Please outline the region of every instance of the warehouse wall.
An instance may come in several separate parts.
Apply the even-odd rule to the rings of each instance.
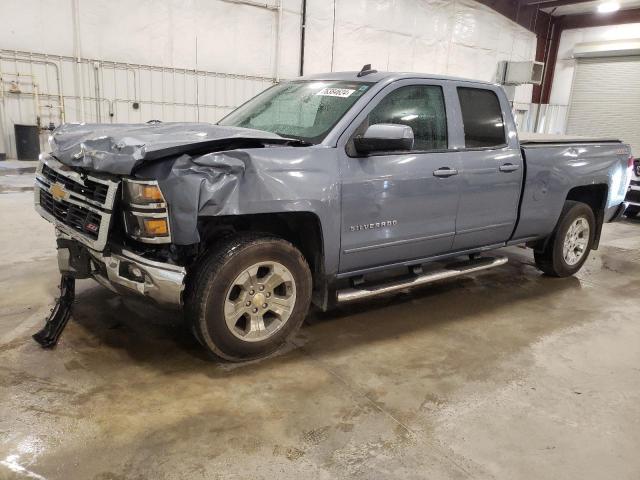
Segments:
[[[308,7],[308,19],[305,72],[358,69],[365,63],[372,63],[374,67],[383,70],[415,71],[454,75],[491,81],[495,79],[497,65],[500,60],[533,60],[535,56],[535,35],[486,6],[470,0],[339,0],[335,2],[311,1]],[[531,102],[531,86],[524,86],[518,89],[516,101]]]
[[[301,22],[301,0],[283,0],[280,13],[277,0],[261,0],[254,5],[235,3],[242,0],[149,0],[132,2],[125,0],[3,0],[0,5],[4,28],[0,29],[0,71],[3,78],[0,119],[0,151],[15,156],[13,124],[34,124],[39,115],[42,125],[61,123],[63,102],[65,121],[142,122],[151,119],[186,121],[216,121],[242,102],[272,84],[276,78],[290,78],[298,75]],[[366,62],[380,69],[430,72],[493,80],[499,59],[531,60],[536,52],[534,35],[485,6],[470,0],[308,0],[304,73],[358,69]],[[520,87],[516,100],[530,102],[530,87]]]
[[[3,74],[4,106],[0,119],[6,153],[14,155],[13,123],[35,124],[36,118],[32,80],[27,77],[21,77],[20,94],[7,93],[16,74],[33,75],[38,86],[42,124],[61,122],[59,95],[63,95],[66,121],[139,122],[151,119],[190,121],[215,121],[239,104],[272,84],[276,76],[293,77],[298,70],[300,20],[298,0],[284,1],[281,18],[277,10],[216,0],[151,0],[135,2],[124,0],[3,0],[1,5],[4,28],[0,29],[0,70]],[[277,36],[279,19],[281,23],[280,49]],[[276,66],[277,49],[281,56]],[[59,92],[57,74],[62,85]],[[83,58],[79,65],[75,57]]]

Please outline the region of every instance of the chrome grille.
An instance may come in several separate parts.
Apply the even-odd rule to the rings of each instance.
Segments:
[[[89,179],[84,179],[83,184],[79,183],[64,175],[60,174],[45,164],[42,169],[42,175],[52,183],[60,183],[69,191],[80,195],[88,199],[101,204],[104,205],[107,199],[108,186]]]
[[[640,203],[640,190],[629,190],[626,196],[625,201],[636,203]]]
[[[45,156],[40,162],[36,172],[35,197],[36,210],[46,219],[55,225],[58,229],[94,250],[101,251],[106,245],[112,213],[120,182],[112,180],[108,177],[81,174],[69,168],[50,156]]]
[[[44,190],[40,189],[40,206],[57,220],[74,229],[96,240],[99,238],[101,215],[82,207],[62,200],[56,201],[50,193]]]

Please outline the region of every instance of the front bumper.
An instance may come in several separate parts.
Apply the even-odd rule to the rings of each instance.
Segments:
[[[620,204],[615,210],[612,216],[608,222],[615,222],[621,220],[629,204],[629,203],[625,201]]]
[[[629,205],[636,207],[640,207],[640,180],[635,180],[635,179],[630,182],[630,184],[625,200]]]
[[[124,249],[117,252],[106,253],[93,250],[73,240],[58,230],[58,263],[60,272],[70,274],[76,278],[92,278],[105,287],[119,294],[131,294],[145,296],[161,304],[181,307],[186,275],[186,270],[179,266],[147,259]]]

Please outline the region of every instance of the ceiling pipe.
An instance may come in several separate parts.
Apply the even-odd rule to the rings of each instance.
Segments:
[[[274,75],[276,83],[280,81],[280,63],[281,51],[280,53],[281,45],[282,23],[283,13],[282,0],[278,0],[277,7],[277,25],[276,32],[275,53],[275,57],[274,61],[275,65],[275,73]]]

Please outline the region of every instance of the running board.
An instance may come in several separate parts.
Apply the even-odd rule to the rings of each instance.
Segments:
[[[472,273],[497,267],[507,263],[508,258],[503,256],[497,257],[484,257],[472,260],[445,265],[440,269],[423,274],[389,282],[372,285],[364,285],[337,291],[337,302],[345,302],[359,300],[383,294],[395,292],[401,290],[431,283],[437,281],[456,277]]]

